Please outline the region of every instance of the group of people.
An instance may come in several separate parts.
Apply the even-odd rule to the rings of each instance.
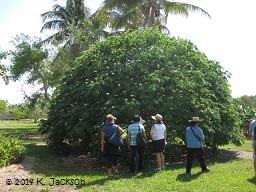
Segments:
[[[206,165],[204,157],[204,151],[202,146],[202,142],[204,139],[204,135],[202,129],[197,125],[203,120],[198,117],[194,117],[189,121],[190,125],[186,130],[186,144],[188,153],[187,158],[186,169],[186,173],[189,174],[191,173],[192,163],[195,155],[198,159],[203,173],[204,172],[208,172],[209,170]],[[113,134],[117,133],[121,136],[125,131],[119,126],[115,124],[116,119],[112,114],[108,114],[105,121],[102,132],[101,139],[101,151],[104,152],[107,163],[108,171],[109,176],[113,175],[118,174],[118,156],[119,146],[113,144],[109,142],[109,140]],[[144,156],[145,148],[138,146],[138,134],[140,133],[145,140],[147,140],[145,129],[143,123],[145,122],[139,115],[135,115],[132,120],[133,122],[128,127],[127,140],[127,144],[130,151],[131,151],[129,167],[131,173],[144,170]],[[165,160],[164,153],[165,147],[167,143],[167,130],[165,125],[163,122],[163,117],[159,114],[150,117],[155,121],[150,130],[150,138],[152,141],[152,151],[155,155],[156,159],[156,171],[165,170]]]

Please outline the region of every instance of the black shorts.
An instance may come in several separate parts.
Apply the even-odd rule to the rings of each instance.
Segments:
[[[105,143],[104,149],[105,163],[108,168],[111,168],[113,166],[117,166],[118,160],[118,158],[119,146],[114,145],[109,143]]]
[[[159,140],[155,140],[152,142],[153,146],[153,153],[155,153],[164,152],[165,146],[165,139],[161,139]]]

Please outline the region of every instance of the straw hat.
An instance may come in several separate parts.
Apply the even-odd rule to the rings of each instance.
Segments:
[[[110,121],[118,119],[111,114],[109,114],[106,116],[106,120]]]
[[[154,115],[156,116],[151,116],[151,118],[155,120],[162,121],[163,118],[162,115],[158,114]]]
[[[204,120],[199,118],[199,117],[192,117],[192,119],[188,121],[191,122],[202,122]]]
[[[143,125],[145,123],[145,119],[144,121],[140,116],[140,122],[139,123]]]

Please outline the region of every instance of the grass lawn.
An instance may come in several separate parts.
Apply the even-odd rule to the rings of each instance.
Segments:
[[[3,135],[15,137],[17,137],[22,140],[24,144],[41,143],[43,142],[38,131],[38,125],[31,120],[24,120],[18,121],[14,120],[12,121],[0,121],[0,134]]]
[[[233,144],[230,144],[222,146],[221,148],[224,149],[232,150],[237,151],[246,151],[250,152],[254,151],[252,149],[252,141],[250,140],[245,140],[245,141],[241,146],[237,146]]]
[[[35,160],[31,172],[34,183],[29,186],[15,186],[12,191],[38,191],[45,192],[50,191],[54,188],[59,187],[67,187],[66,191],[70,191],[73,189],[78,189],[85,192],[98,192],[110,191],[127,192],[131,191],[146,192],[164,191],[183,192],[231,192],[235,191],[244,192],[252,192],[256,191],[256,177],[254,177],[253,164],[251,160],[243,160],[232,157],[227,159],[220,158],[210,159],[207,163],[211,172],[202,175],[198,166],[194,166],[192,170],[192,175],[188,176],[184,174],[185,168],[184,162],[174,164],[170,163],[165,171],[157,172],[147,169],[144,173],[140,173],[132,175],[127,173],[127,168],[122,168],[120,176],[113,178],[106,178],[104,169],[95,169],[89,170],[76,163],[66,161],[68,157],[60,157],[52,155],[46,145],[37,145],[43,143],[42,139],[27,139],[31,136],[37,136],[37,125],[30,121],[18,121],[4,122],[0,121],[0,134],[11,135],[20,137],[24,143],[27,149],[27,155],[35,157]],[[55,183],[50,186],[53,182],[53,177],[55,181],[63,179],[73,179],[79,181],[83,180],[86,185],[58,185]],[[41,186],[40,182],[36,183],[38,179],[45,185]],[[248,148],[249,150],[250,141],[246,141]]]
[[[147,192],[164,191],[187,192],[231,192],[235,191],[244,192],[254,192],[256,185],[256,177],[253,177],[253,169],[252,162],[248,160],[232,160],[225,162],[210,162],[209,165],[211,172],[201,175],[199,167],[194,167],[192,170],[192,175],[188,176],[184,174],[184,165],[169,165],[165,171],[157,172],[157,173],[149,170],[144,173],[140,173],[133,175],[127,173],[124,170],[119,177],[109,179],[105,176],[103,171],[94,171],[78,170],[76,165],[64,166],[63,162],[59,159],[53,159],[47,162],[43,161],[38,161],[33,168],[33,175],[35,180],[43,178],[42,182],[46,185],[41,187],[46,191],[50,191],[53,180],[68,179],[72,180],[73,179],[83,180],[86,184],[83,186],[71,186],[85,192],[106,191],[119,191],[123,192],[136,191]],[[27,191],[34,191],[27,187],[22,188],[22,190]],[[54,187],[57,186],[55,182]]]

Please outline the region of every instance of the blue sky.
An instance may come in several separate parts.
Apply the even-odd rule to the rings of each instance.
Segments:
[[[256,69],[255,47],[256,43],[256,30],[254,26],[256,15],[255,6],[256,8],[256,0],[245,0],[241,1],[235,0],[180,0],[183,2],[191,3],[204,9],[210,13],[213,18],[210,19],[197,13],[193,13],[187,18],[170,15],[167,24],[172,36],[179,37],[191,40],[199,49],[207,55],[209,59],[215,60],[219,61],[222,66],[232,74],[230,81],[233,96],[236,97],[243,95],[256,95],[255,73]],[[0,41],[0,49],[4,50],[12,48],[9,41],[17,34],[22,33],[39,36],[40,34],[40,29],[42,25],[40,14],[51,9],[56,2],[52,0],[1,0],[0,13],[0,32],[1,36]],[[22,82],[10,83],[7,87],[0,79],[0,99],[8,100],[11,103],[18,103],[22,102],[23,92],[29,93],[37,88],[29,86]],[[103,0],[86,0],[86,5],[94,10],[98,7]],[[56,1],[60,3],[66,2],[63,0]]]
[[[1,1],[0,14],[0,21],[1,23],[5,21],[7,19],[8,19],[9,14],[9,10],[14,10],[16,6],[17,8],[21,2],[21,0],[9,0],[7,1],[3,0]]]

